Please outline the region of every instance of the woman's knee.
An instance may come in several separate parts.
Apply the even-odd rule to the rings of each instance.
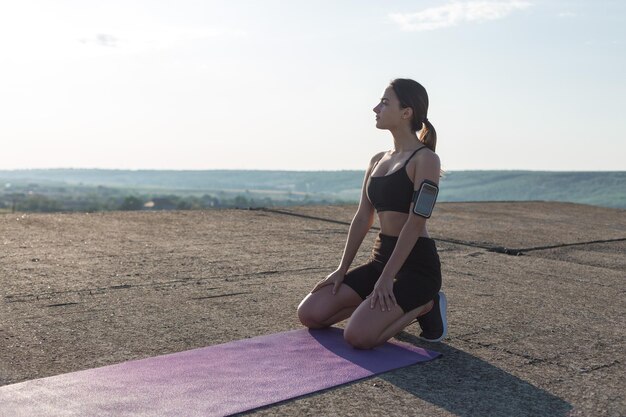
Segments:
[[[323,328],[349,317],[352,312],[359,304],[360,298],[356,292],[349,287],[341,288],[337,294],[331,294],[332,286],[326,286],[313,293],[308,294],[302,301],[298,307],[297,311],[299,319],[304,326],[311,328]]]
[[[320,309],[315,306],[315,303],[310,302],[307,297],[302,301],[298,307],[297,311],[298,317],[300,321],[305,327],[312,328],[318,328],[327,327],[322,324],[323,318],[320,317]]]
[[[360,349],[371,349],[377,346],[377,339],[374,335],[369,332],[365,328],[358,326],[350,326],[350,324],[344,329],[344,338],[346,342],[355,348]]]
[[[313,329],[325,327],[320,321],[316,314],[314,312],[304,308],[298,308],[298,317],[301,323],[306,327]]]

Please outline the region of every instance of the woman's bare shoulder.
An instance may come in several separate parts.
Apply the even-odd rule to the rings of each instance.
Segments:
[[[418,152],[416,155],[415,161],[418,161],[428,163],[440,164],[440,160],[439,156],[435,152],[428,148],[424,149],[423,148],[423,152]]]
[[[370,165],[374,164],[374,163],[379,161],[387,152],[388,151],[383,151],[376,154],[372,157],[370,161]]]
[[[437,183],[441,172],[441,164],[439,156],[433,151],[429,149],[425,149],[423,152],[419,152],[414,159],[414,165],[412,169],[408,168],[411,173],[412,171],[412,179],[415,184],[420,184],[423,179],[428,179]]]

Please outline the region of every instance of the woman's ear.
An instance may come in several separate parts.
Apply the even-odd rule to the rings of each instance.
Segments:
[[[403,109],[403,113],[402,118],[405,119],[412,119],[413,115],[413,109],[410,107],[408,107]]]

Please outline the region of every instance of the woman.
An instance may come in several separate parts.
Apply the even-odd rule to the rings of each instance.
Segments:
[[[392,150],[375,155],[371,160],[364,179],[359,207],[351,223],[347,240],[339,268],[318,283],[298,306],[299,320],[308,328],[323,328],[351,317],[344,330],[345,340],[356,348],[369,349],[384,343],[417,318],[423,330],[421,337],[429,341],[440,341],[447,333],[445,312],[447,300],[440,290],[441,284],[440,262],[434,242],[429,236],[425,225],[430,213],[415,214],[413,210],[416,201],[422,206],[420,198],[426,195],[421,193],[423,182],[437,188],[440,174],[440,160],[435,152],[436,131],[427,118],[428,96],[423,86],[411,79],[395,79],[385,90],[382,98],[373,110],[376,114],[376,128],[390,131],[393,137],[394,146]],[[348,269],[373,223],[375,211],[379,216],[380,230],[368,263],[348,271]]]

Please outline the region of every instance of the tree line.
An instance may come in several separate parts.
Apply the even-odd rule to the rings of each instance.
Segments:
[[[191,210],[225,208],[249,208],[300,205],[327,204],[346,203],[342,201],[314,198],[308,195],[300,196],[295,196],[289,193],[283,198],[262,197],[249,195],[229,195],[225,193],[218,195],[204,194],[199,196],[193,195],[107,192],[98,191],[81,192],[71,192],[61,193],[41,192],[17,192],[0,194],[0,211],[7,212],[38,212],[42,213],[61,212],[91,212],[120,210],[124,211],[183,210]]]

